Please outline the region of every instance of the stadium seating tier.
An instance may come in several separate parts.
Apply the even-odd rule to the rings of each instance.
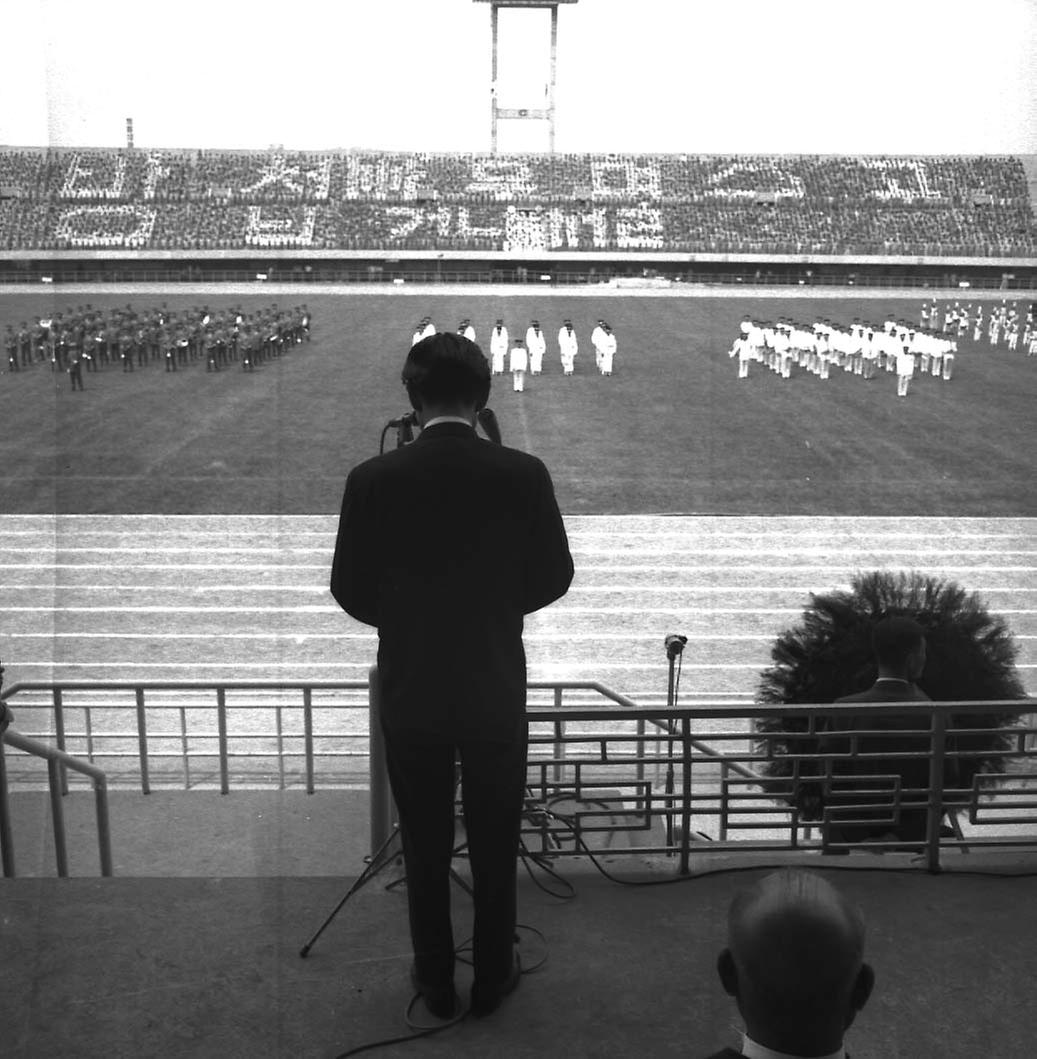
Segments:
[[[444,154],[384,152],[277,152],[272,151],[0,150],[0,249],[133,248],[200,250],[213,248],[511,250],[533,253],[557,250],[964,255],[973,256],[1030,255],[1037,246],[1037,229],[1022,161],[1014,157],[732,156],[585,154]]]

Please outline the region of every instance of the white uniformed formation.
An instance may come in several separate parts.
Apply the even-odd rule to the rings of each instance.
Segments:
[[[547,352],[547,338],[538,321],[534,319],[526,331],[524,341],[516,338],[513,343],[503,319],[497,319],[490,332],[489,346],[491,374],[501,375],[508,371],[513,375],[515,391],[524,391],[526,373],[539,376],[543,371],[543,359]],[[617,344],[617,340],[610,324],[600,319],[591,334],[597,370],[603,376],[612,376]],[[575,359],[579,350],[578,339],[570,319],[566,319],[558,333],[558,348],[563,374],[567,376],[574,374]],[[437,331],[430,318],[425,316],[418,324],[412,336],[411,346]],[[458,324],[457,332],[472,341],[476,341],[476,331],[467,317]]]
[[[757,321],[746,315],[740,325],[740,332],[728,354],[738,360],[738,378],[747,378],[751,362],[760,362],[784,379],[791,378],[793,366],[827,381],[833,366],[868,380],[873,379],[881,368],[897,375],[899,396],[906,396],[917,366],[921,374],[951,380],[958,340],[908,326],[905,322],[889,318],[879,327],[855,320],[850,327],[835,325],[829,320],[819,320],[810,325],[784,318],[776,322]]]
[[[1009,304],[1004,297],[1000,304],[991,306],[984,321],[984,303],[962,305],[956,301],[941,308],[936,299],[922,304],[920,315],[922,326],[958,334],[960,339],[971,330],[973,342],[979,342],[985,330],[990,344],[997,347],[1003,337],[1009,351],[1016,351],[1021,343],[1028,356],[1037,356],[1037,329],[1034,325],[1034,303],[1029,304],[1022,324],[1020,324],[1020,311],[1016,302]]]

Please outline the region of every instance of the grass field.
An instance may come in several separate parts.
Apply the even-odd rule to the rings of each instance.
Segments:
[[[314,315],[314,340],[250,375],[238,368],[207,375],[201,362],[169,375],[157,363],[128,375],[116,369],[85,375],[85,393],[71,393],[67,378],[40,368],[1,376],[0,501],[4,513],[247,513],[321,514],[337,512],[345,473],[356,461],[376,453],[382,424],[408,407],[398,377],[416,319],[428,312],[443,330],[470,316],[483,343],[495,317],[503,317],[514,334],[536,316],[549,336],[545,373],[514,394],[509,376],[496,379],[491,397],[506,443],[541,456],[552,470],[562,511],[573,514],[922,515],[999,517],[1035,515],[1033,410],[1037,396],[1037,360],[983,344],[961,343],[952,382],[916,377],[909,398],[897,399],[895,377],[884,373],[870,383],[835,370],[827,383],[804,373],[784,381],[758,365],[742,381],[727,354],[742,316],[882,320],[887,310],[914,321],[920,300],[698,298],[525,296],[316,294],[300,291],[297,295],[17,294],[0,296],[0,325],[82,304],[150,306],[292,304],[305,298]],[[613,378],[596,374],[588,334],[599,315],[611,322],[620,342]],[[562,378],[554,335],[566,315],[572,319],[582,343],[574,378]]]

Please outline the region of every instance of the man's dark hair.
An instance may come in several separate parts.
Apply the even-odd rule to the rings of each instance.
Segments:
[[[872,645],[876,660],[881,666],[900,667],[906,662],[911,653],[918,649],[924,639],[924,631],[918,623],[909,617],[893,615],[880,620],[875,626],[872,632]]]
[[[413,406],[419,408],[426,404],[474,404],[478,410],[485,405],[490,387],[490,369],[488,361],[478,345],[458,333],[442,332],[419,341],[410,349],[401,377]]]

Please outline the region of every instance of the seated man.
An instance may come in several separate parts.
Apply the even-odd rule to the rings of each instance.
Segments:
[[[902,714],[881,714],[865,710],[849,712],[826,720],[819,744],[821,754],[851,754],[853,743],[851,732],[883,728],[889,733],[858,737],[856,743],[857,756],[832,762],[833,785],[824,801],[837,808],[824,830],[825,845],[858,841],[923,842],[926,837],[928,814],[925,793],[909,794],[908,790],[929,788],[930,761],[926,753],[930,744],[927,735],[906,733],[928,730],[931,722],[926,714],[912,713],[910,707]],[[871,637],[878,674],[873,686],[862,692],[835,700],[839,703],[931,702],[915,682],[925,669],[926,645],[923,629],[912,619],[905,616],[891,616],[877,622]],[[896,820],[892,808],[856,809],[855,804],[892,802],[893,783],[899,776],[901,800],[914,808],[902,808]],[[956,761],[945,760],[945,773],[953,782]],[[917,757],[883,758],[882,753],[915,753]],[[865,821],[861,823],[841,823],[840,819]],[[886,780],[866,777],[893,777]]]
[[[849,1059],[843,1044],[844,1034],[867,1001],[874,985],[874,971],[863,961],[864,927],[860,913],[824,879],[812,873],[787,869],[768,875],[734,897],[728,912],[728,946],[718,956],[717,969],[725,992],[734,997],[746,1025],[740,1050],[726,1048],[709,1059],[821,1057],[828,1059]]]

